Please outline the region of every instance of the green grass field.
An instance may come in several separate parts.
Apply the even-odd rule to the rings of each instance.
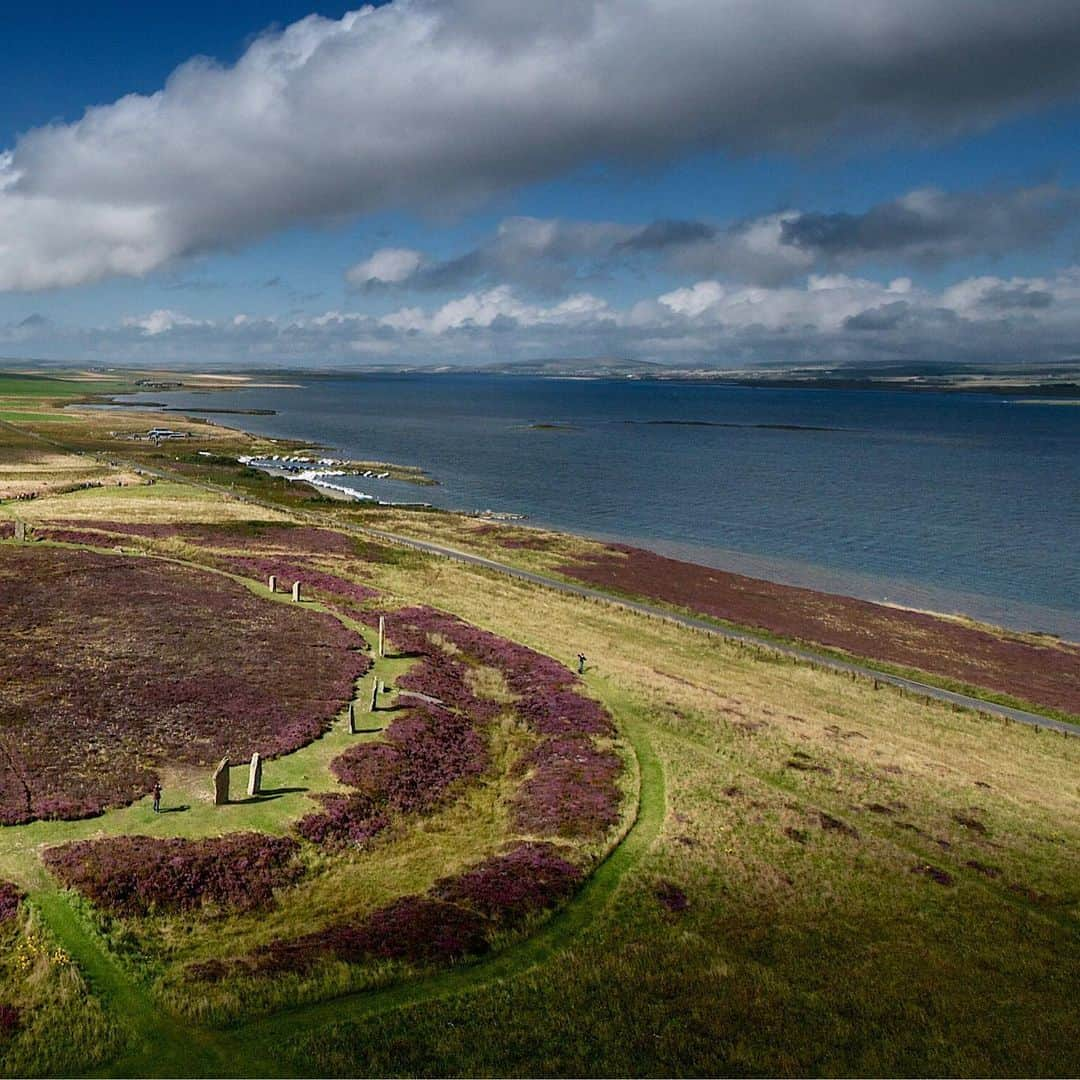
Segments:
[[[109,920],[55,886],[39,862],[41,846],[79,837],[132,832],[199,837],[242,828],[281,833],[310,806],[309,793],[336,787],[326,764],[351,738],[342,725],[296,754],[268,763],[265,784],[281,796],[214,808],[206,772],[177,770],[165,778],[165,802],[190,809],[156,817],[145,802],[83,822],[44,822],[0,829],[0,878],[17,881],[32,894],[18,925],[7,927],[0,996],[35,1019],[14,1036],[0,1034],[0,1068],[6,1076],[96,1072],[102,1075],[1076,1075],[1080,1069],[1074,998],[1080,979],[1080,741],[954,710],[645,617],[416,552],[393,550],[364,568],[389,605],[428,603],[570,664],[580,650],[590,658],[586,687],[610,709],[633,756],[623,839],[566,907],[479,961],[434,971],[322,969],[317,979],[204,992],[178,976],[185,962],[246,949],[292,927],[301,933],[336,912],[359,913],[469,862],[505,830],[497,778],[368,851],[312,866],[311,887],[284,894],[277,909],[258,915]],[[54,519],[229,522],[289,518],[204,488],[160,481],[150,486],[49,495],[18,506],[18,515],[40,525]],[[198,561],[198,549],[168,540],[161,552]],[[391,681],[408,661],[382,660],[376,673]],[[496,755],[510,753],[513,729],[496,729]],[[0,455],[31,452],[12,435]],[[414,514],[436,534],[454,528]],[[671,910],[672,889],[685,895],[685,909]]]
[[[64,378],[30,374],[0,373],[0,398],[80,398],[92,394],[105,394],[122,392],[131,388],[131,383],[123,379],[89,378]]]

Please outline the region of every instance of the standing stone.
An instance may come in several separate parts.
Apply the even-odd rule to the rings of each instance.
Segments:
[[[215,805],[226,805],[229,801],[229,788],[230,778],[228,757],[224,757],[221,761],[213,774],[214,798]]]
[[[269,590],[272,593],[276,592],[276,588],[277,580],[276,575],[270,575],[268,580],[268,584]]]
[[[14,526],[14,539],[19,542],[25,542],[26,538],[26,529],[25,522],[17,519]]]
[[[295,602],[300,602],[301,598],[301,584],[299,580],[293,583],[292,592],[292,600]]]
[[[379,616],[379,631],[378,648],[379,656],[381,657],[385,656],[385,652],[384,648],[385,644],[385,620],[384,616]]]
[[[350,734],[356,734],[356,724],[354,704],[351,701],[348,706],[348,729]]]
[[[373,677],[369,711],[374,713],[377,709],[378,681]]]
[[[385,683],[381,678],[378,683],[378,693],[381,695],[385,694]]]
[[[262,776],[262,760],[259,752],[254,752],[250,760],[247,792],[248,796],[254,796],[259,794],[261,790]]]

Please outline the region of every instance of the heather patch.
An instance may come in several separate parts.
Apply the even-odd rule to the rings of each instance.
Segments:
[[[519,830],[536,835],[556,835],[566,838],[597,837],[618,822],[619,794],[616,781],[621,771],[621,761],[614,751],[597,747],[588,737],[552,736],[546,738],[515,764],[515,772],[526,776],[513,801],[514,819]]]
[[[237,833],[198,841],[176,838],[157,838],[136,835],[75,842],[48,849],[43,856],[46,865],[65,886],[79,891],[96,905],[116,915],[139,916],[154,912],[175,912],[195,910],[209,904],[229,911],[247,911],[271,906],[275,889],[297,882],[303,871],[296,859],[299,847],[295,840],[254,833]]]
[[[341,600],[360,605],[380,595],[377,589],[344,579],[339,576],[315,568],[309,565],[270,556],[221,558],[219,562],[225,568],[245,576],[266,580],[272,575],[277,576],[281,590],[288,590],[293,582],[300,581],[303,589],[326,596],[330,601]]]
[[[356,795],[322,796],[323,812],[306,816],[298,825],[300,834],[317,843],[334,844],[345,842],[362,844],[384,828],[391,815],[428,811],[441,802],[456,785],[483,774],[490,761],[484,738],[472,728],[468,718],[436,706],[418,705],[388,727],[384,742],[357,744],[332,761],[331,770],[340,781],[356,789]]]
[[[392,960],[425,964],[445,963],[487,952],[490,934],[567,899],[581,882],[583,871],[557,854],[551,844],[521,844],[505,855],[491,857],[457,875],[439,880],[425,896],[407,895],[353,923],[337,922],[319,931],[290,940],[274,941],[237,962],[239,971],[253,974],[306,973],[322,960],[333,959],[353,964],[373,960]],[[191,965],[187,973],[193,978],[216,982],[227,976],[229,967],[217,960]]]
[[[427,607],[415,607],[393,613],[388,619],[388,632],[399,649],[423,657],[397,684],[430,695],[475,721],[485,722],[499,713],[500,702],[477,694],[469,672],[487,668],[501,674],[504,696],[513,698],[514,710],[530,731],[544,737],[517,765],[514,773],[525,778],[513,802],[516,825],[531,834],[582,837],[599,835],[618,821],[619,797],[616,781],[622,763],[615,752],[598,748],[589,736],[614,734],[612,719],[599,703],[576,692],[581,680],[556,660]],[[388,760],[385,753],[371,749],[370,766],[384,768]]]
[[[597,748],[587,736],[613,733],[612,721],[600,704],[575,692],[576,676],[552,659],[430,608],[416,607],[391,614],[388,629],[397,648],[419,659],[397,683],[400,690],[412,690],[440,702],[417,704],[390,726],[384,742],[359,744],[332,762],[334,775],[365,798],[328,803],[325,814],[306,817],[301,834],[335,842],[355,834],[366,840],[371,836],[372,805],[389,814],[429,811],[460,783],[483,774],[490,760],[481,730],[512,700],[519,719],[544,739],[518,764],[516,775],[526,777],[513,803],[517,824],[532,834],[580,837],[599,835],[618,820],[619,793],[615,782],[622,765],[615,753]],[[491,672],[498,680],[499,695],[481,694],[486,680],[475,678],[477,672]],[[361,816],[350,825],[350,811]],[[366,620],[374,622],[379,616],[369,612]]]
[[[21,1012],[18,1007],[5,1003],[0,1005],[0,1031],[5,1035],[9,1035],[19,1030],[21,1023]]]
[[[403,690],[411,690],[436,699],[449,707],[457,710],[479,724],[489,721],[499,714],[500,706],[497,701],[480,696],[471,677],[472,669],[465,663],[443,653],[438,652],[415,663],[406,674],[397,679],[397,686]]]
[[[339,923],[317,932],[286,942],[275,942],[257,951],[250,961],[256,971],[266,974],[307,971],[320,960],[331,958],[350,963],[381,959],[429,964],[442,963],[485,952],[488,947],[481,916],[462,907],[421,896],[405,896],[354,924]]]
[[[491,667],[503,675],[508,691],[519,699],[516,705],[517,714],[538,734],[577,733],[613,735],[615,726],[602,706],[577,692],[580,681],[570,670],[555,660],[527,647],[472,626],[453,616],[425,607],[413,607],[396,612],[387,617],[388,632],[399,649],[406,653],[433,656],[431,637],[435,635],[456,647],[465,658],[456,666],[440,657],[434,657],[438,662],[419,668],[414,678],[425,683],[424,692],[448,701],[459,695],[463,709],[479,708],[477,697],[464,685],[462,689],[451,689],[450,683],[459,678],[463,683],[467,665]],[[421,688],[409,682],[412,689]]]
[[[298,834],[310,842],[329,847],[350,845],[359,847],[365,844],[389,825],[389,819],[374,800],[362,794],[343,795],[334,793],[316,796],[323,809],[306,815],[298,821],[295,827]]]
[[[115,547],[120,537],[101,532],[75,528],[63,528],[35,526],[34,531],[35,538],[62,543],[85,545],[102,548]]]
[[[672,882],[665,880],[661,880],[654,890],[654,894],[659,903],[670,912],[680,914],[686,911],[689,906],[689,901],[684,891]]]
[[[545,735],[570,735],[575,734],[612,735],[611,720],[605,709],[596,701],[582,696],[571,690],[553,690],[525,698],[517,704],[518,715],[537,733]]]
[[[611,544],[603,550],[554,568],[567,577],[626,595],[640,596],[743,625],[757,627],[783,637],[813,642],[887,663],[925,671],[969,685],[1017,696],[1074,714],[1080,713],[1080,646],[1063,642],[1042,643],[933,615],[756,579],[666,557],[622,544]]]
[[[494,856],[454,877],[443,878],[435,884],[430,893],[438,899],[457,904],[464,904],[496,922],[513,922],[535,912],[552,907],[572,894],[584,876],[582,869],[561,857],[552,845],[541,843],[523,843],[504,855]]]
[[[4,924],[14,918],[24,897],[23,892],[14,884],[4,881],[0,881],[0,924]]]
[[[41,818],[77,818],[129,803],[149,792],[160,764],[208,765],[227,755],[241,760],[257,750],[266,758],[292,752],[320,735],[353,694],[354,680],[371,666],[358,637],[330,615],[262,601],[243,586],[220,575],[159,561],[53,548],[6,548],[0,558],[0,704],[5,718],[0,744],[0,823],[15,824]]]

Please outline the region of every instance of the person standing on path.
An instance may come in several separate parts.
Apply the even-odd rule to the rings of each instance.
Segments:
[[[585,673],[586,657],[584,653],[579,653],[577,658],[578,660],[578,675]]]
[[[162,789],[160,781],[156,781],[153,790],[153,809],[154,813],[160,813],[161,803]]]

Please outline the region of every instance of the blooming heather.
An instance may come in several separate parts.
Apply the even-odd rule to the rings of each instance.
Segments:
[[[6,923],[15,917],[24,895],[16,885],[6,881],[0,881],[0,924]]]
[[[599,835],[618,822],[619,795],[616,780],[621,770],[621,762],[615,751],[598,748],[588,737],[553,736],[544,739],[515,765],[515,771],[527,775],[513,800],[515,825],[522,831],[536,835],[556,835],[568,838],[582,838]]]
[[[490,919],[502,923],[512,922],[536,911],[552,907],[570,895],[582,880],[583,872],[579,867],[561,857],[552,845],[541,843],[524,843],[517,846],[507,854],[494,856],[453,877],[444,878],[437,882],[430,894],[441,900],[471,907]]]
[[[265,602],[226,577],[156,560],[39,547],[8,549],[0,563],[0,708],[5,718],[0,740],[0,823],[13,824],[41,818],[79,818],[130,802],[151,791],[159,764],[210,765],[226,755],[243,760],[257,749],[265,758],[291,752],[322,734],[353,693],[355,680],[371,666],[361,638],[330,615]]]
[[[484,934],[484,922],[478,914],[458,906],[419,896],[404,896],[355,924],[340,923],[290,941],[275,942],[258,950],[251,959],[255,970],[265,973],[307,970],[321,959],[329,957],[348,962],[357,962],[368,959],[400,960],[423,963],[437,963],[483,953],[488,947]]]
[[[156,911],[170,912],[194,910],[208,903],[226,910],[250,910],[271,905],[274,890],[297,881],[303,871],[295,858],[300,847],[294,839],[252,833],[236,833],[217,838],[194,840],[133,835],[73,842],[45,850],[44,859],[47,866],[64,885],[79,891],[96,905],[117,915],[137,916]]]

